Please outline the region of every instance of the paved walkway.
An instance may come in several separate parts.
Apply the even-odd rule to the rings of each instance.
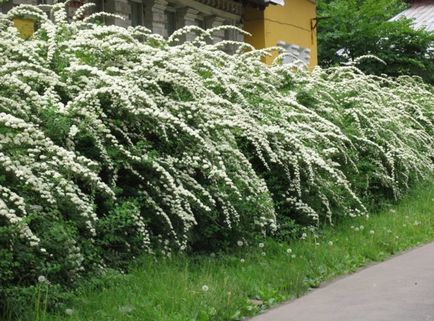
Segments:
[[[253,321],[427,321],[434,320],[434,242],[408,252],[376,265],[370,267],[321,287],[298,299],[280,306],[250,320]]]

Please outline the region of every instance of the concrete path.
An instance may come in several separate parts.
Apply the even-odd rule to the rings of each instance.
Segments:
[[[298,299],[280,306],[250,320],[253,321],[427,321],[434,320],[434,242],[410,251],[386,261],[370,267],[321,287]]]

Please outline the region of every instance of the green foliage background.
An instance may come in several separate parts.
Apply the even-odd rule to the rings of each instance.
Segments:
[[[319,61],[322,66],[330,66],[342,64],[361,56],[369,54],[374,55],[385,61],[387,66],[377,61],[365,61],[360,67],[363,71],[379,75],[384,73],[393,76],[408,74],[421,76],[427,82],[434,83],[434,37],[434,33],[423,30],[414,30],[411,26],[411,20],[404,19],[397,21],[387,21],[406,8],[407,4],[401,0],[318,0],[318,16],[325,18],[320,18],[318,27]],[[344,54],[338,55],[338,51],[344,51]]]

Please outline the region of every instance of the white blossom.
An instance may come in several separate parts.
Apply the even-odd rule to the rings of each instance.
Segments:
[[[265,236],[276,231],[280,221],[291,220],[306,222],[315,229],[322,222],[332,223],[336,214],[352,217],[368,216],[361,197],[372,190],[385,190],[398,199],[414,180],[427,178],[433,172],[434,142],[433,91],[430,87],[411,77],[390,78],[364,74],[354,66],[323,69],[319,67],[309,72],[276,63],[267,67],[260,59],[275,49],[252,50],[250,45],[233,41],[215,44],[211,41],[214,34],[232,27],[225,26],[204,30],[196,26],[189,26],[176,32],[166,40],[141,26],[126,28],[93,24],[94,20],[105,13],[86,15],[93,4],[89,3],[78,9],[72,21],[68,21],[65,3],[59,2],[47,7],[50,13],[31,5],[20,5],[0,17],[0,169],[9,178],[0,182],[0,220],[16,232],[12,237],[24,241],[31,250],[47,251],[41,247],[48,234],[36,224],[29,224],[32,215],[48,216],[57,215],[82,234],[74,244],[62,244],[73,276],[84,269],[85,255],[79,244],[80,238],[96,243],[99,223],[110,213],[101,213],[100,204],[112,204],[115,209],[129,193],[139,200],[129,212],[132,223],[124,237],[135,236],[144,250],[151,252],[153,239],[165,255],[170,256],[173,249],[185,250],[195,229],[208,228],[197,225],[212,220],[228,233],[250,228]],[[38,29],[30,39],[24,41],[12,25],[14,17],[30,16],[38,21]],[[237,52],[231,56],[219,48],[226,45],[237,46]],[[185,33],[196,33],[195,40],[180,43]],[[239,247],[247,245],[242,235],[232,235]],[[153,238],[149,226],[158,226],[159,237]],[[275,196],[270,193],[277,181],[280,186]],[[364,226],[354,226],[354,231],[362,231]],[[125,246],[130,252],[133,245],[126,242]]]

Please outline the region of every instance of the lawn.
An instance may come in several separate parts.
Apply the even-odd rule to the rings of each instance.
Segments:
[[[238,320],[245,316],[253,315],[279,302],[295,298],[318,286],[322,282],[343,274],[351,273],[371,262],[383,260],[394,254],[434,239],[434,183],[428,183],[416,189],[398,204],[386,208],[368,219],[364,218],[349,219],[333,227],[326,227],[317,235],[309,234],[305,239],[291,241],[288,245],[272,241],[240,246],[236,253],[195,257],[179,256],[163,259],[145,256],[139,259],[135,267],[127,274],[109,272],[104,277],[85,282],[74,294],[72,301],[61,307],[57,313],[40,316],[39,320],[110,321],[136,320],[175,321]]]

